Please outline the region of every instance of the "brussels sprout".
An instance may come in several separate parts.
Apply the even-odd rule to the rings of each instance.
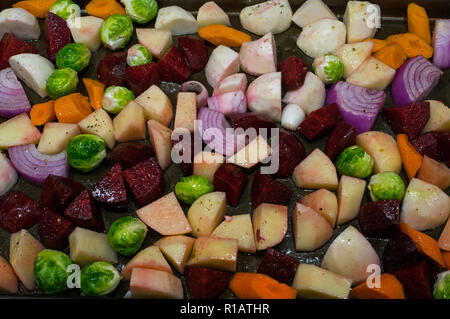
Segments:
[[[118,86],[110,86],[105,90],[104,95],[102,101],[103,108],[107,111],[112,114],[117,114],[131,101],[135,99],[134,93],[128,89],[124,87]]]
[[[58,251],[49,249],[45,249],[38,254],[34,262],[34,272],[38,288],[43,292],[47,294],[52,294],[64,291],[68,289],[67,280],[70,274],[67,268],[73,263],[70,258],[65,253]]]
[[[152,20],[157,14],[158,10],[158,6],[156,0],[122,0],[121,2],[124,4],[127,15],[131,17],[132,20],[140,24],[146,23]]]
[[[393,172],[383,172],[372,176],[368,187],[370,192],[370,196],[373,201],[382,200],[396,199],[402,202],[406,190],[404,182],[401,177],[397,174]]]
[[[91,263],[83,268],[81,272],[80,284],[81,286],[80,288],[83,293],[88,296],[99,296],[106,295],[114,291],[120,283],[121,277],[118,271],[111,263],[99,261]]]
[[[372,169],[374,161],[371,156],[366,153],[361,147],[357,146],[351,146],[343,151],[338,157],[336,164],[337,169],[341,175],[346,175],[355,177],[360,178],[364,178],[368,176],[372,173]]]
[[[101,29],[101,40],[104,45],[111,50],[115,50],[117,49],[124,48],[131,38],[134,30],[133,23],[130,17],[120,14],[115,14],[108,17],[104,22]]]
[[[128,49],[127,56],[127,64],[132,67],[133,66],[137,66],[145,64],[152,62],[152,56],[150,52],[149,52],[147,48],[139,44],[135,44]]]
[[[98,167],[103,160],[106,156],[105,143],[103,139],[98,136],[90,134],[82,134],[76,136],[70,140],[66,148],[68,161],[69,165],[76,169],[84,172],[88,172]]]
[[[175,192],[178,198],[185,203],[190,205],[198,198],[207,193],[214,191],[214,186],[206,177],[198,175],[193,175],[188,177],[182,177],[180,182],[177,183],[175,187]]]
[[[70,0],[58,0],[51,6],[49,11],[53,13],[66,20],[72,19],[80,16],[80,10],[81,12],[79,5]]]
[[[330,84],[338,82],[342,78],[344,71],[344,65],[342,61],[336,56],[329,53],[328,55],[317,57],[312,64],[313,70],[318,77],[326,84]]]
[[[68,67],[78,72],[86,68],[89,64],[91,56],[91,52],[84,44],[80,43],[69,43],[57,53],[56,58],[56,64],[59,69]]]
[[[63,96],[73,93],[77,90],[78,80],[77,72],[76,72],[70,68],[65,68],[61,69],[58,69],[53,72],[48,79],[46,84],[46,88],[48,96],[52,99],[57,99]]]
[[[130,256],[135,254],[140,248],[146,236],[147,232],[147,226],[141,221],[137,218],[130,216],[125,216],[114,221],[110,228],[108,232],[108,236],[109,242],[112,248],[119,253],[125,256]]]
[[[434,283],[433,295],[435,299],[450,299],[450,270],[438,274],[437,277],[435,284]]]

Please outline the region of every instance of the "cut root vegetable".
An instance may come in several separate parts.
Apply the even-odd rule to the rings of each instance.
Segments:
[[[83,119],[90,114],[92,110],[87,98],[79,93],[74,93],[69,95],[64,96],[56,100],[54,105],[56,116],[59,122],[64,123],[77,123]]]
[[[361,86],[372,89],[383,91],[387,88],[394,78],[396,73],[394,69],[373,57],[369,57],[364,63],[347,78],[346,82],[356,85]]]
[[[199,36],[209,42],[217,46],[224,45],[230,47],[239,47],[245,42],[251,42],[251,36],[245,33],[230,27],[224,25],[218,24],[213,24],[200,28],[198,31]]]
[[[249,86],[247,92],[247,100],[249,109],[253,112],[266,116],[275,121],[281,121],[281,72],[276,72],[274,73],[268,73],[261,76],[254,80]]]
[[[292,18],[292,21],[296,24],[301,28],[303,28],[308,25],[321,19],[337,19],[335,15],[322,0],[307,0],[297,9]]]
[[[426,133],[435,131],[442,132],[450,132],[450,108],[442,102],[434,100],[427,100],[430,106],[430,118],[422,132],[422,133]]]
[[[347,28],[347,43],[355,43],[374,36],[377,30],[378,24],[381,18],[381,11],[380,6],[366,1],[348,1],[343,20]]]
[[[431,39],[430,24],[425,8],[422,7],[414,3],[409,3],[407,10],[407,16],[408,28],[409,32],[415,34],[424,40],[428,43],[431,43]]]
[[[298,89],[294,91],[288,91],[283,98],[283,102],[289,104],[295,104],[300,106],[308,116],[312,112],[320,108],[324,105],[326,96],[326,91],[324,83],[312,72],[308,72],[305,79],[304,84]]]
[[[26,113],[22,113],[4,122],[0,123],[0,149],[7,149],[8,147],[33,143],[37,143],[40,139],[41,135],[40,131],[32,124],[30,119]]]
[[[271,155],[272,151],[271,147],[261,135],[259,135],[243,148],[236,152],[233,156],[228,158],[227,162],[233,163],[241,167],[248,169],[254,166],[263,161]]]
[[[351,290],[351,297],[355,299],[406,299],[404,292],[403,287],[399,280],[393,275],[385,273],[380,276],[380,287],[369,287],[366,282],[359,285]]]
[[[291,24],[292,10],[288,0],[275,0],[273,1],[267,1],[251,6],[246,7],[240,11],[240,21],[243,28],[257,35],[263,35],[272,32],[273,34],[277,34],[283,32],[289,28]]]
[[[407,173],[409,180],[415,177],[420,168],[422,164],[423,157],[414,147],[409,141],[406,134],[397,134],[397,143],[400,154],[402,159],[403,165]]]
[[[191,34],[196,33],[198,29],[198,25],[196,20],[192,14],[184,9],[178,6],[170,6],[159,9],[155,24],[155,29],[164,29],[172,31],[172,35],[178,35]]]
[[[382,48],[376,52],[373,56],[380,61],[387,65],[396,70],[401,67],[407,58],[402,48],[396,43],[392,43]]]
[[[428,59],[432,57],[433,53],[433,48],[424,40],[416,35],[412,33],[404,33],[402,34],[398,34],[389,36],[386,40],[390,43],[395,43],[401,46],[408,58],[413,58],[420,55]]]
[[[37,18],[45,18],[46,15],[49,11],[51,7],[57,0],[23,0],[25,1],[20,1],[14,4],[13,3],[13,8],[20,8],[24,9],[35,16]]]
[[[101,45],[101,28],[104,20],[100,18],[92,16],[83,16],[67,20],[68,25],[75,43],[82,43],[92,52],[96,51]]]
[[[289,104],[284,107],[282,114],[281,124],[284,128],[295,131],[301,123],[305,120],[306,116],[304,111],[303,110],[299,105],[293,104]]]
[[[245,72],[251,75],[258,76],[268,73],[276,72],[277,70],[276,45],[275,40],[271,32],[256,41],[249,42],[250,40],[242,44],[240,52],[240,59],[241,69]]]
[[[18,176],[16,171],[9,160],[4,153],[0,153],[0,196],[8,192],[17,182]]]
[[[91,0],[85,7],[87,14],[98,17],[104,19],[111,15],[116,14],[121,14],[125,15],[126,13],[124,8],[115,0]]]
[[[0,116],[8,118],[15,116],[22,113],[28,113],[30,110],[30,103],[22,86],[11,68],[7,68],[0,71]]]
[[[373,44],[374,44],[372,49],[372,53],[374,53],[378,51],[387,45],[388,45],[388,42],[385,40],[372,38],[368,38],[363,41],[365,42],[373,42]]]
[[[230,92],[217,95],[208,98],[207,102],[210,109],[220,112],[226,115],[232,113],[245,113],[247,110],[247,101],[246,97],[242,91],[237,91],[233,92]]]
[[[215,88],[219,82],[228,76],[239,72],[240,66],[239,58],[239,54],[228,47],[221,45],[214,49],[210,56],[207,64],[205,68],[205,73],[207,81],[211,87]]]
[[[228,76],[219,82],[217,86],[215,88],[212,96],[216,95],[231,92],[237,91],[241,91],[245,92],[247,88],[247,83],[248,83],[246,74],[242,73],[238,73]]]
[[[0,12],[0,38],[2,38],[5,33],[11,33],[18,38],[22,40],[38,40],[41,33],[38,21],[35,16],[34,16],[26,10],[16,7],[18,8],[11,8],[5,9]]]
[[[103,107],[103,105],[102,101],[105,89],[105,86],[102,82],[95,80],[87,78],[83,78],[83,82],[87,91],[89,98],[90,105],[95,109],[93,110],[97,110]]]
[[[433,35],[433,46],[434,50],[433,63],[435,65],[440,69],[444,70],[450,67],[450,19],[437,19],[435,23],[435,27]]]
[[[54,108],[54,102],[55,101],[51,100],[50,101],[38,104],[33,105],[32,110],[31,108],[30,115],[31,123],[36,126],[40,126],[52,121],[56,120],[56,116]]]
[[[357,43],[351,44],[346,44],[337,49],[332,53],[340,58],[344,65],[344,73],[343,77],[346,78],[352,74],[371,54],[374,45],[373,42],[361,42]]]
[[[137,28],[136,33],[139,43],[144,46],[149,50],[153,57],[160,59],[168,50],[171,46],[173,41],[172,38],[172,34],[170,30],[158,29]]]
[[[44,126],[41,138],[40,138],[38,147],[38,151],[44,154],[50,155],[54,155],[59,153],[66,149],[67,144],[71,139],[77,135],[81,134],[78,124],[73,124],[59,123],[49,122]]]
[[[237,297],[241,299],[295,299],[297,294],[296,290],[285,284],[279,282],[264,274],[246,273],[240,272],[242,273],[236,273],[230,282],[230,288]]]
[[[229,26],[231,26],[230,20],[226,12],[221,8],[213,1],[210,1],[203,4],[199,9],[197,16],[197,21],[199,28],[202,28],[209,25],[218,24]]]
[[[445,190],[450,187],[450,169],[443,163],[437,161],[431,158],[426,155],[425,154],[422,162],[421,166],[417,174],[417,178],[424,181],[429,183],[435,185],[443,190]]]

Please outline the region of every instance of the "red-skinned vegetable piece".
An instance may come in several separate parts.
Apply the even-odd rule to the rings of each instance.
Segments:
[[[99,81],[103,83],[107,87],[115,85],[118,86],[125,86],[125,71],[127,66],[126,59],[127,55],[126,51],[120,51],[118,52],[114,52],[107,55],[101,60],[98,66],[97,73]]]
[[[430,106],[429,102],[422,102],[418,103],[414,103],[407,106],[403,106],[387,108],[382,109],[382,114],[387,122],[391,127],[395,134],[399,134],[403,133],[407,134],[410,140],[415,138],[424,128],[428,121],[430,117]]]
[[[434,133],[437,138],[439,142],[439,146],[442,151],[442,160],[449,168],[450,166],[450,132],[436,132]]]
[[[184,273],[186,279],[187,289],[189,290],[190,294],[193,299],[213,299],[218,297],[225,289],[227,287],[232,276],[232,273],[217,270],[203,267],[191,266],[186,266]]]
[[[21,230],[30,228],[36,224],[39,214],[39,208],[35,202],[28,196],[18,191],[13,190],[6,194],[0,201],[0,227],[11,233],[15,233]]]
[[[231,126],[235,129],[242,128],[240,129],[246,130],[250,128],[255,128],[259,132],[260,129],[267,129],[267,137],[271,137],[271,129],[277,127],[275,123],[270,119],[258,114],[250,112],[245,113],[234,113],[227,115],[231,122]]]
[[[195,38],[191,36],[182,36],[177,38],[178,44],[180,48],[184,53],[192,73],[196,73],[202,71],[205,67],[207,63],[209,58],[207,49],[204,41]]]
[[[411,141],[412,145],[417,149],[417,151],[423,155],[425,155],[438,161],[442,161],[442,151],[440,143],[439,135],[434,132],[431,132],[420,135]]]
[[[47,54],[50,61],[55,61],[56,55],[62,48],[71,42],[71,33],[66,21],[57,15],[49,11],[46,16],[45,23],[45,34],[47,49]]]
[[[323,136],[327,134],[338,124],[343,120],[341,113],[337,104],[333,103],[318,109],[309,114],[305,120],[301,123],[298,129],[300,133],[304,136],[309,140],[316,139]]]
[[[355,128],[351,125],[345,122],[346,121],[341,121],[332,131],[329,136],[327,142],[326,149],[326,153],[333,161],[337,159],[338,155],[345,149],[351,146],[356,144],[356,140],[357,132]]]
[[[418,260],[419,256],[418,248],[417,247],[410,237],[398,230],[394,233],[393,233],[383,252],[383,266],[385,271],[388,271],[399,268],[408,264],[416,262]]]
[[[288,187],[281,183],[273,179],[266,175],[260,173],[258,170],[254,177],[251,190],[251,194],[252,204],[254,208],[258,207],[262,203],[267,203],[284,205],[289,201],[292,196],[293,192]]]
[[[224,163],[215,171],[213,182],[215,191],[220,191],[226,193],[227,203],[232,206],[237,206],[239,202],[240,197],[248,180],[247,174],[243,170],[237,166],[233,164],[229,163]]]
[[[124,180],[122,174],[121,163],[116,163],[106,175],[99,181],[95,184],[91,191],[92,197],[98,202],[110,208],[118,209],[125,208],[128,203],[127,192]]]
[[[12,56],[24,53],[32,53],[36,54],[39,53],[37,48],[15,37],[10,33],[5,33],[2,38],[0,42],[0,70],[9,67],[9,58]]]
[[[400,205],[398,200],[380,200],[367,203],[361,207],[358,216],[358,220],[362,234],[368,237],[390,238],[396,231],[400,216]]]
[[[147,64],[136,66],[126,68],[125,73],[126,82],[128,86],[133,92],[137,96],[144,92],[146,90],[152,85],[156,85],[160,84],[161,80],[160,80],[158,64],[156,62]]]
[[[295,168],[306,156],[306,152],[304,146],[299,138],[293,134],[282,129],[279,129],[279,166],[278,171],[271,177],[278,178],[285,178],[291,176]]]
[[[307,63],[295,56],[291,56],[282,61],[279,65],[279,69],[282,74],[282,84],[284,89],[288,91],[296,90],[303,86],[305,78],[308,72],[309,68]]]
[[[124,170],[131,167],[152,157],[154,154],[153,148],[147,145],[141,143],[135,142],[125,142],[117,145],[113,150],[107,157],[107,161],[113,164],[119,162]]]
[[[64,212],[64,217],[71,221],[74,225],[82,228],[89,229],[94,231],[101,232],[104,230],[104,224],[101,212],[99,208],[91,195],[88,190],[84,190],[66,209]]]
[[[294,258],[280,252],[272,248],[268,248],[262,260],[257,272],[260,273],[265,274],[273,278],[282,283],[289,284],[299,262]]]
[[[189,134],[190,138],[190,141],[184,142],[184,135],[182,134],[172,139],[173,147],[172,152],[178,151],[178,156],[182,159],[179,165],[184,176],[188,176],[193,175],[193,164],[195,155],[194,142],[194,134]],[[184,151],[188,151],[190,147],[190,161],[184,161],[183,159]],[[171,136],[174,137],[174,135]]]
[[[65,218],[46,208],[42,208],[41,211],[38,222],[38,232],[40,239],[41,243],[47,248],[58,250],[64,250],[68,245],[68,238],[69,236],[75,228],[74,224]]]
[[[182,51],[176,47],[172,47],[159,61],[158,64],[160,75],[161,80],[168,82],[182,83],[188,80],[191,74],[191,72],[185,58],[183,51]]]
[[[400,281],[403,286],[405,294],[407,299],[432,299],[432,277],[430,265],[427,260],[421,260],[417,262],[398,269],[390,272],[392,274]]]

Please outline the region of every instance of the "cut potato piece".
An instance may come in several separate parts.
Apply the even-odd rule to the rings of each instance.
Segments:
[[[209,25],[218,24],[229,26],[231,26],[230,20],[226,12],[222,9],[213,1],[210,1],[203,4],[199,9],[197,15],[197,19],[198,27],[201,28]]]
[[[140,105],[133,101],[131,101],[113,120],[114,134],[116,142],[124,142],[145,139],[146,135],[146,123],[143,109]]]
[[[195,239],[187,236],[180,235],[178,236],[172,236],[164,237],[153,244],[159,247],[164,255],[174,268],[183,275],[185,266],[191,254],[192,249]]]
[[[170,166],[171,160],[172,140],[171,142],[172,131],[168,128],[155,120],[151,120],[147,122],[150,138],[151,143],[155,151],[156,157],[161,168],[163,170]]]
[[[377,30],[377,23],[379,23],[381,18],[381,10],[379,6],[366,1],[348,1],[345,13],[344,14],[343,20],[347,28],[347,42],[350,43],[360,42],[368,38],[373,38]]]
[[[78,124],[64,123],[50,122],[45,124],[37,149],[40,152],[44,154],[51,155],[57,154],[65,150],[68,143],[71,139],[77,135],[82,134]]]
[[[287,104],[295,104],[300,106],[304,112],[308,115],[312,112],[320,108],[324,105],[326,97],[326,90],[325,85],[318,76],[311,72],[308,72],[306,76],[304,84],[298,89],[293,91],[288,91],[283,98],[283,102]]]
[[[371,56],[372,51],[374,44],[372,41],[363,42],[351,44],[346,44],[337,49],[332,53],[340,58],[344,65],[344,72],[343,77],[346,78],[350,76],[357,68],[363,64],[363,62]]]
[[[430,118],[422,132],[425,133],[434,131],[445,132],[450,132],[450,108],[443,103],[439,101],[433,100],[428,100],[425,102],[429,102],[430,106]]]
[[[283,241],[287,231],[288,223],[288,212],[286,206],[272,204],[262,203],[254,210],[252,218],[253,229],[257,250],[263,250],[276,245]]]
[[[39,130],[34,126],[33,126],[29,117],[25,112],[3,122],[0,125],[0,149],[6,149],[11,146],[23,145],[28,144],[36,144],[40,140],[41,134]]]
[[[242,215],[230,216],[226,216],[224,221],[215,229],[211,235],[211,237],[234,239],[238,240],[238,247],[239,251],[249,253],[256,253],[256,247],[251,218],[250,214],[244,214]]]
[[[105,145],[110,149],[114,148],[116,142],[114,138],[114,131],[113,122],[111,118],[107,112],[102,108],[101,108],[88,115],[88,116],[78,123],[78,125],[83,133],[88,134],[92,134],[96,135],[100,137],[105,141]]]
[[[4,154],[0,152],[0,196],[1,196],[6,193],[16,184],[18,179],[18,175],[17,172],[12,164],[5,154]]]
[[[446,251],[450,251],[450,220],[449,218],[438,240],[438,244],[439,248]]]
[[[0,256],[0,292],[4,292],[8,293],[15,294],[18,292],[18,281],[13,269],[10,265],[7,260]]]
[[[134,268],[141,268],[158,270],[167,272],[172,274],[173,272],[163,255],[159,247],[157,246],[150,246],[138,252],[127,264],[122,271],[122,275],[125,280],[130,280],[132,272]]]
[[[275,34],[281,33],[287,30],[291,26],[292,10],[288,0],[273,0],[246,7],[240,11],[240,21],[243,28],[258,35],[263,35],[271,32]]]
[[[166,299],[183,299],[184,295],[182,284],[180,279],[173,275],[167,272],[158,270],[141,268],[134,268],[132,272],[130,283],[130,289],[132,298],[143,298]]]
[[[338,203],[337,198],[335,194],[325,189],[320,189],[303,197],[299,201],[299,203],[312,208],[326,219],[333,228],[335,226],[338,214]]]
[[[233,272],[236,271],[238,248],[238,240],[232,239],[205,237],[198,237],[194,244],[191,256],[187,263],[188,266],[198,266]]]
[[[307,0],[297,9],[292,18],[292,21],[300,27],[303,28],[308,25],[319,20],[324,19],[333,19],[337,20],[335,15],[322,0]]]
[[[226,193],[222,192],[213,192],[201,196],[196,200],[189,209],[187,214],[187,218],[192,228],[192,235],[196,237],[205,237],[210,236],[219,223],[221,222],[226,212],[227,203],[226,200]]]
[[[101,28],[103,24],[104,20],[100,18],[93,16],[82,16],[67,20],[68,25],[75,43],[81,43],[85,45],[89,50],[93,52],[99,49],[101,45]]]
[[[35,40],[39,39],[41,33],[38,21],[35,16],[30,13],[24,9],[20,8],[8,8],[0,11],[0,40],[5,33],[12,33],[16,37],[22,40]]]
[[[153,57],[160,59],[169,49],[172,45],[173,42],[172,37],[172,33],[170,30],[158,29],[136,28],[136,32],[139,43],[144,46],[149,50]]]
[[[443,190],[447,189],[450,185],[450,169],[443,163],[437,161],[425,155],[423,159],[422,163],[417,175],[417,178],[428,183],[435,185]]]
[[[163,29],[171,31],[172,35],[176,36],[177,35],[192,34],[196,33],[198,29],[198,25],[196,20],[192,14],[184,9],[178,6],[173,6],[165,7],[159,9],[155,24],[155,29]]]
[[[209,85],[213,88],[215,88],[219,82],[228,76],[239,72],[240,68],[240,63],[239,54],[230,48],[223,45],[220,45],[213,50],[210,56],[207,64],[205,68],[205,73],[206,79]]]
[[[227,163],[232,163],[247,169],[251,168],[259,163],[263,161],[271,155],[272,151],[271,147],[264,138],[259,134],[258,137],[254,139],[245,147],[240,150],[235,154],[227,159]]]
[[[366,185],[366,181],[361,179],[343,175],[339,181],[338,190],[338,196],[337,194],[339,205],[337,223],[337,225],[341,225],[352,220],[357,217],[360,209],[361,204],[364,194]]]
[[[394,78],[396,73],[395,69],[392,68],[380,61],[373,57],[370,57],[360,66],[348,77],[346,81],[351,84],[368,88],[383,91],[387,88]]]
[[[281,121],[282,108],[281,99],[282,90],[281,77],[281,72],[274,72],[265,74],[259,77],[250,83],[246,95],[249,109],[253,112],[266,116],[273,120],[278,122]]]
[[[172,104],[170,100],[166,94],[156,85],[153,85],[145,91],[135,99],[135,102],[142,106],[144,110],[145,120],[154,120],[168,127],[173,117],[173,113]]]
[[[241,69],[245,72],[252,75],[257,76],[268,73],[277,72],[277,67],[276,44],[272,33],[268,33],[256,41],[246,42],[243,43],[240,50],[240,61]]]
[[[225,161],[224,157],[220,154],[207,151],[199,152],[194,158],[193,169],[193,175],[198,175],[206,177],[210,182],[213,182],[215,172]]]
[[[181,128],[185,129],[192,133],[194,132],[195,127],[194,123],[197,118],[197,97],[196,93],[190,92],[179,92],[177,96],[176,112],[175,117],[174,126],[174,130]]]

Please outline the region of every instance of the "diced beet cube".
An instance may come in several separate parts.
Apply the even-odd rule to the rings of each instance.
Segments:
[[[351,146],[356,144],[356,140],[357,132],[355,128],[351,125],[345,122],[346,121],[341,121],[332,131],[329,136],[327,142],[326,149],[326,153],[333,161],[337,159],[338,155],[345,149]]]
[[[239,202],[240,196],[248,180],[247,174],[241,169],[237,166],[233,164],[227,163],[223,163],[217,170],[214,175],[213,183],[216,191],[226,192],[227,203],[232,206],[237,206]]]
[[[42,187],[39,205],[43,208],[47,208],[58,214],[62,214],[67,207],[85,188],[83,185],[69,178],[61,177],[53,175],[49,175],[45,181]]]
[[[285,90],[290,91],[296,90],[303,86],[305,78],[308,72],[308,64],[302,60],[295,56],[292,56],[282,61],[279,65],[279,68],[282,74],[282,83]]]
[[[169,82],[181,83],[187,81],[191,74],[190,70],[183,52],[176,47],[172,47],[158,62],[159,71],[161,80]]]
[[[0,227],[11,233],[17,232],[21,230],[30,228],[36,224],[39,214],[39,208],[35,202],[28,196],[18,191],[13,190],[6,194],[0,201]]]
[[[288,284],[292,277],[293,273],[294,273],[299,262],[294,258],[286,255],[272,248],[268,248],[264,256],[258,269],[258,273],[265,274],[275,279],[280,282]]]
[[[94,200],[88,190],[85,190],[70,204],[64,212],[64,217],[71,221],[74,225],[82,228],[89,229],[94,231],[101,232],[104,230],[104,224],[101,212],[99,208]]]
[[[393,107],[387,108],[383,108],[382,111],[383,116],[394,132],[396,134],[406,133],[410,140],[415,138],[423,129],[427,123],[430,117],[430,106],[429,102],[419,102],[421,103],[416,103],[406,106]]]
[[[431,269],[429,264],[427,260],[421,260],[413,264],[408,265],[402,268],[389,272],[392,274],[400,281],[403,286],[404,291],[407,299],[432,299],[432,278]]]
[[[208,268],[203,267],[191,266],[186,266],[184,273],[186,280],[187,289],[189,290],[190,294],[193,299],[212,299],[216,298],[224,291],[232,277],[231,273]]]
[[[262,174],[258,171],[255,175],[252,186],[251,190],[251,194],[252,202],[254,208],[258,207],[261,203],[265,203],[278,204],[284,205],[289,201],[292,196],[292,191],[288,187],[266,175]]]
[[[10,33],[5,33],[2,38],[0,42],[0,70],[9,67],[9,58],[12,56],[24,53],[32,53],[36,54],[39,53],[37,48],[25,42],[20,40],[15,37]]]
[[[367,203],[360,208],[358,219],[359,224],[361,228],[361,232],[366,236],[371,237],[389,238],[396,232],[400,216],[400,205],[398,200],[380,200]]]
[[[154,152],[152,147],[138,142],[124,142],[126,143],[121,143],[116,146],[111,153],[107,156],[107,160],[111,163],[119,162],[124,170],[146,160],[153,156]]]
[[[242,128],[240,129],[246,130],[250,128],[253,128],[257,130],[257,133],[265,133],[260,129],[267,129],[266,132],[268,139],[271,135],[271,128],[277,128],[276,124],[270,119],[258,114],[250,112],[246,113],[233,113],[228,115],[231,122],[232,128],[237,129]]]
[[[70,221],[66,219],[46,208],[42,208],[41,211],[38,222],[38,233],[41,241],[43,245],[47,248],[58,250],[64,250],[68,245],[68,238],[70,234],[71,234],[75,227]]]
[[[106,87],[113,86],[125,86],[125,73],[127,65],[126,60],[127,55],[126,51],[121,51],[119,52],[114,52],[107,55],[101,60],[98,66],[97,73],[99,81],[103,83]]]
[[[128,203],[127,192],[122,174],[121,163],[116,163],[111,169],[100,181],[96,183],[91,191],[92,197],[97,201],[109,207],[118,209],[126,207]]]
[[[162,196],[164,185],[163,171],[155,158],[151,158],[132,167],[124,171],[123,175],[127,184],[131,190],[139,206],[144,206],[152,202]]]
[[[333,102],[332,104],[322,107],[310,113],[304,121],[300,125],[298,129],[300,133],[308,139],[308,140],[312,140],[323,136],[327,134],[338,124],[343,120],[342,115],[337,104]]]
[[[66,21],[57,15],[49,11],[46,16],[45,23],[45,33],[47,48],[47,53],[49,60],[54,61],[58,52],[65,46],[71,42],[71,33]]]
[[[191,36],[182,36],[177,38],[178,44],[180,48],[184,53],[190,67],[191,72],[196,73],[202,71],[205,67],[207,63],[209,58],[207,49],[205,44],[202,40],[195,38]]]
[[[300,139],[295,135],[284,130],[280,129],[279,132],[279,152],[278,156],[279,162],[279,167],[277,173],[271,175],[276,178],[285,178],[291,176],[295,168],[306,156],[305,149]]]
[[[438,139],[439,143],[439,147],[441,150],[442,160],[449,168],[450,166],[450,132],[434,132],[435,137]]]
[[[388,271],[405,265],[417,261],[418,256],[418,251],[417,247],[410,237],[403,233],[398,230],[392,236],[385,248],[383,254],[383,264],[385,271]]]
[[[442,151],[440,147],[440,142],[438,136],[432,132],[428,132],[417,137],[411,142],[418,152],[429,157],[434,159],[438,161],[442,161]]]
[[[125,71],[125,76],[127,84],[136,96],[141,94],[151,86],[160,84],[159,69],[157,63],[148,63],[150,64],[138,65],[140,66],[127,67]]]

